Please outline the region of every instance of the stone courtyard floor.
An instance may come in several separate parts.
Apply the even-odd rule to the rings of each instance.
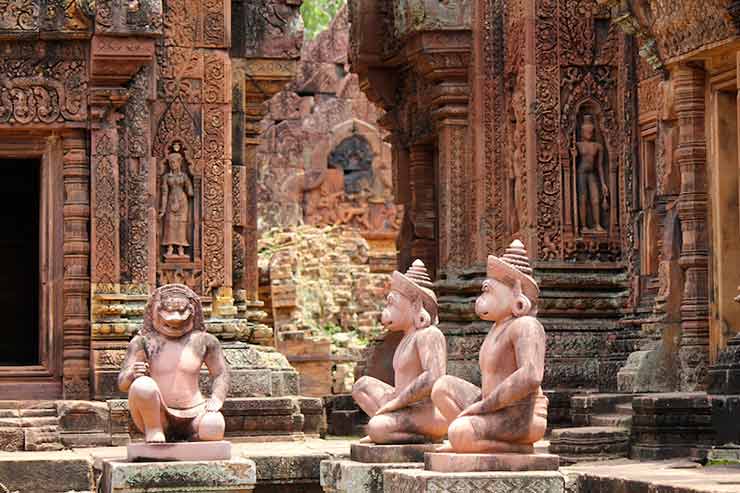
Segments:
[[[702,467],[686,460],[639,462],[625,459],[564,467],[560,470],[579,493],[669,493],[740,492],[740,468],[729,466]],[[40,493],[91,492],[94,479],[99,472],[99,465],[103,459],[126,456],[125,446],[68,450],[56,452],[0,452],[0,493],[6,491],[24,493]],[[233,443],[233,455],[253,459],[257,465],[258,491],[311,492],[318,491],[319,467],[321,460],[348,456],[350,439],[309,439],[302,441],[280,441]],[[541,442],[537,448],[542,451],[547,445]]]

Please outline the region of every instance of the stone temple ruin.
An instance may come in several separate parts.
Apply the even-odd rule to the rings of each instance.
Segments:
[[[740,173],[738,99],[740,84],[740,1],[729,0],[351,0],[316,39],[304,39],[299,0],[17,0],[0,6],[0,183],[8,185],[0,199],[1,292],[4,338],[0,348],[0,491],[47,493],[107,491],[244,491],[369,492],[392,491],[733,491],[740,479],[732,465],[740,462]],[[481,386],[479,351],[492,326],[476,314],[475,302],[487,277],[488,255],[501,256],[514,242],[526,251],[539,289],[535,313],[547,336],[541,387],[548,402],[546,434],[533,445],[534,455],[558,456],[559,466],[546,471],[493,472],[462,487],[424,469],[424,456],[439,444],[385,449],[354,443],[365,435],[370,418],[351,397],[354,382],[365,376],[395,388],[393,355],[405,334],[382,330],[381,314],[391,299],[393,271],[406,272],[418,258],[426,266],[438,304],[438,328],[446,339],[445,374]],[[200,298],[206,331],[219,339],[232,378],[222,410],[233,459],[211,470],[212,461],[127,463],[125,445],[142,441],[117,380],[130,340],[143,328],[146,302],[159,286],[182,283]],[[209,379],[204,367],[200,379],[205,394]]]

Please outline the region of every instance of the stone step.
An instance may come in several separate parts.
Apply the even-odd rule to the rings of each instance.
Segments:
[[[30,418],[57,417],[57,409],[55,405],[54,407],[50,408],[38,408],[24,409],[20,409],[20,417]]]
[[[573,424],[577,426],[584,426],[597,425],[590,420],[596,415],[611,414],[620,414],[622,411],[617,410],[617,406],[629,404],[630,405],[636,394],[601,393],[603,394],[579,394],[571,398],[571,415]]]
[[[573,396],[571,400],[571,406],[573,410],[589,410],[593,413],[603,413],[612,411],[620,404],[627,404],[631,403],[636,394],[600,393],[602,394],[590,394]]]
[[[32,427],[59,426],[59,418],[55,417],[25,418],[0,418],[0,428],[27,428]]]
[[[89,459],[82,458],[67,451],[61,452],[52,452],[21,454],[7,454],[0,457],[0,485],[4,486],[10,492],[56,493],[69,492],[89,492],[92,488],[92,465]],[[0,486],[0,492],[6,491]]]
[[[597,415],[591,416],[590,421],[590,426],[603,427],[616,427],[629,429],[632,422],[632,416],[623,414],[601,414]]]
[[[35,427],[24,428],[25,451],[58,451],[63,449],[59,429],[55,426],[41,426]]]
[[[632,403],[630,401],[629,403],[617,404],[616,406],[616,410],[618,414],[628,415],[630,416],[634,414],[634,411],[632,407]]]
[[[568,465],[580,462],[589,462],[622,458],[628,456],[629,450],[629,431],[620,427],[600,426],[588,426],[590,427],[564,428],[553,430],[550,437],[549,452],[561,456],[561,464]]]

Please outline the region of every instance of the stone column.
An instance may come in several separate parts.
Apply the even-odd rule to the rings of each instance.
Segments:
[[[428,144],[418,143],[410,146],[408,165],[408,185],[410,192],[407,215],[410,219],[412,229],[411,234],[410,255],[411,261],[418,258],[424,262],[433,278],[436,274],[437,262],[437,254],[435,246],[436,223],[437,219],[433,147]],[[404,269],[409,266],[399,266]]]
[[[675,107],[678,119],[678,146],[676,154],[681,173],[681,187],[678,204],[682,233],[682,248],[679,262],[684,271],[684,287],[681,305],[681,337],[679,353],[681,372],[681,391],[700,390],[705,387],[708,358],[709,331],[707,207],[706,147],[705,126],[705,72],[699,68],[683,65],[674,72],[676,80],[676,94]]]
[[[258,168],[256,151],[259,144],[259,138],[261,133],[260,124],[266,113],[264,102],[268,99],[267,95],[258,91],[246,93],[245,120],[245,146],[244,173],[246,198],[243,234],[244,250],[243,286],[246,300],[253,301],[258,300],[259,281],[257,245],[258,236],[257,227],[258,212],[256,195],[257,189]]]
[[[240,288],[244,290],[244,297],[247,306],[248,316],[257,317],[258,310],[249,313],[250,309],[257,309],[263,304],[258,301],[259,279],[257,242],[258,238],[257,223],[258,216],[257,201],[258,160],[257,151],[262,131],[260,122],[266,114],[267,109],[264,103],[282,89],[285,84],[293,78],[297,64],[292,60],[264,59],[251,59],[243,61],[235,70],[237,92],[244,91],[238,104],[244,109],[239,116],[241,120],[238,125],[243,129],[243,142],[235,141],[235,146],[243,157],[241,163],[237,162],[235,168],[240,178],[240,184],[235,190],[234,202],[244,209],[237,213],[241,227],[236,228],[238,247],[243,252],[242,279]]]
[[[439,257],[438,269],[448,273],[466,267],[468,244],[466,218],[466,207],[468,188],[467,160],[468,100],[468,86],[466,82],[440,82],[435,88],[433,117],[435,118],[438,138],[437,186]]]
[[[88,223],[90,219],[90,171],[86,141],[83,135],[76,134],[63,138],[63,149],[64,225],[63,229],[64,253],[63,337],[63,395],[65,399],[90,399],[89,375],[90,341],[89,301],[90,297],[90,237]]]

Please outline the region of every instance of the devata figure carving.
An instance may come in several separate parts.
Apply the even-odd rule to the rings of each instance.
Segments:
[[[447,357],[445,337],[436,326],[438,313],[436,296],[431,289],[431,280],[424,265],[420,260],[416,260],[405,275],[397,271],[392,274],[391,291],[387,298],[387,305],[382,314],[382,323],[387,329],[406,333],[394,353],[393,363],[395,382],[395,388],[377,379],[367,376],[361,378],[354,385],[352,395],[356,402],[371,418],[368,427],[368,436],[362,440],[381,444],[404,443],[421,443],[442,438],[446,432],[446,420],[435,408],[430,398],[434,382],[445,374]]]
[[[577,183],[576,191],[578,208],[578,220],[583,233],[605,233],[601,219],[602,209],[606,212],[609,206],[609,191],[606,183],[605,154],[603,145],[595,140],[595,126],[592,114],[585,114],[581,127],[581,140],[576,142],[574,133],[571,148],[571,156],[573,160]],[[592,227],[588,221],[587,204],[590,205],[591,221]]]
[[[183,440],[222,440],[225,429],[225,420],[220,412],[229,387],[228,369],[219,340],[205,331],[202,307],[199,297],[188,287],[178,284],[170,284],[158,288],[150,298],[146,307],[143,329],[129,343],[127,355],[118,378],[119,389],[128,393],[129,407],[134,423],[145,435],[146,442],[155,443]],[[199,373],[204,362],[212,378],[212,396],[206,401],[199,390]]]
[[[185,248],[190,245],[188,238],[190,211],[190,202],[193,195],[193,184],[184,166],[185,160],[181,151],[181,146],[179,142],[175,142],[172,147],[172,152],[166,157],[167,170],[161,177],[160,193],[161,201],[159,216],[163,220],[161,245],[166,246],[165,258],[174,257],[186,257]],[[177,253],[174,252],[174,247],[177,247]]]
[[[515,240],[502,257],[488,256],[487,280],[483,284],[482,293],[476,301],[475,310],[481,319],[495,322],[481,347],[479,359],[482,382],[482,389],[464,380],[450,376],[443,377],[433,386],[432,401],[450,423],[448,434],[450,444],[443,447],[438,451],[466,453],[533,453],[533,443],[541,439],[546,431],[548,402],[540,386],[544,375],[545,335],[543,327],[535,317],[539,289],[533,277],[526,251],[520,240]]]

